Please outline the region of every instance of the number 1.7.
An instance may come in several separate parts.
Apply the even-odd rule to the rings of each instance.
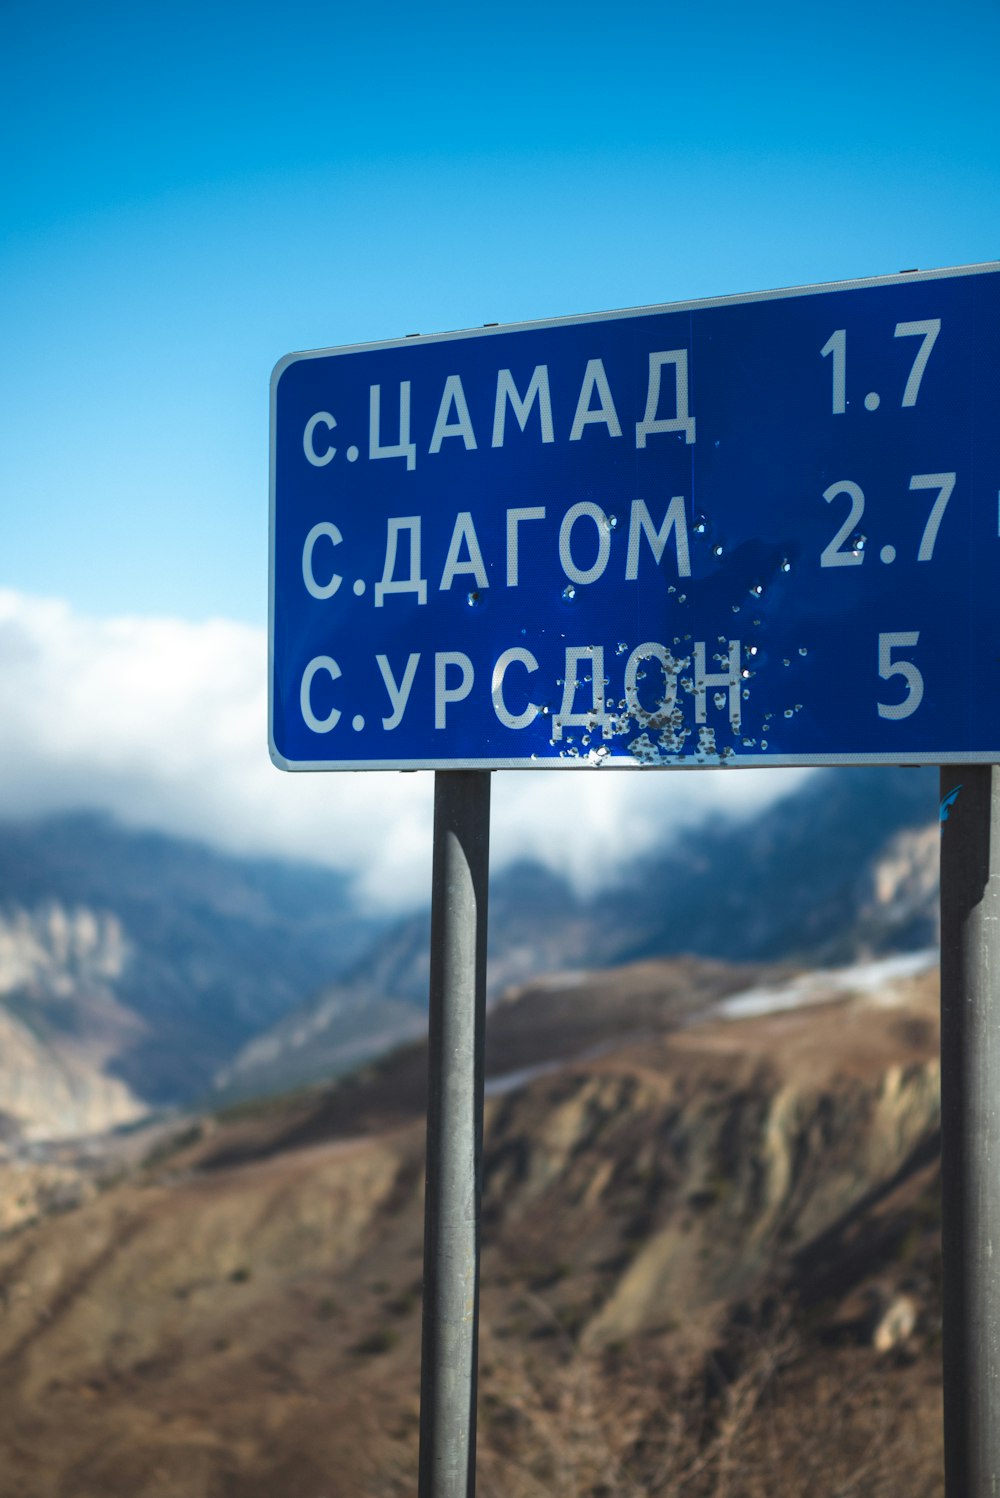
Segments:
[[[904,389],[901,404],[902,408],[915,406],[921,383],[933,346],[941,330],[941,318],[896,323],[894,337],[920,337],[922,341],[917,351]],[[822,357],[831,356],[832,382],[832,414],[844,414],[846,410],[846,329],[835,330],[820,351]]]

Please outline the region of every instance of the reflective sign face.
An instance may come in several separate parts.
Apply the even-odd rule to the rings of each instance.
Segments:
[[[278,364],[272,381],[271,752],[283,769],[731,765],[975,761],[1000,759],[1000,266],[995,265],[292,355]]]

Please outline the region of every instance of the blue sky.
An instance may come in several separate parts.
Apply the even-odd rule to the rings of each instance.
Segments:
[[[273,363],[294,349],[992,259],[1000,255],[1000,111],[995,104],[1000,12],[995,0],[836,5],[508,4],[501,7],[299,4],[6,4],[0,10],[0,152],[1,512],[0,589],[14,590],[0,637],[0,682],[8,748],[0,741],[0,809],[86,799],[239,842],[239,828],[263,817],[259,780],[216,826],[203,799],[184,823],[181,807],[194,796],[175,747],[212,708],[191,684],[201,658],[258,693],[254,652],[266,618],[268,383]],[[145,747],[132,720],[150,632],[177,711]],[[337,797],[328,787],[267,792],[299,806],[300,832],[274,842],[288,851],[309,846],[317,796]],[[229,715],[199,765],[232,765],[231,737],[244,709],[227,697]],[[74,699],[72,723],[59,693],[97,669],[97,688]],[[245,754],[261,755],[253,696]],[[538,793],[524,790],[525,828],[541,815]],[[296,819],[267,802],[274,827]],[[215,617],[232,629],[197,635]]]
[[[323,6],[5,5],[1,100],[4,124],[0,313],[6,350],[0,386],[6,436],[0,457],[5,529],[0,581],[66,599],[91,613],[160,612],[195,620],[217,613],[254,623],[265,618],[267,382],[272,363],[288,350],[450,328],[989,259],[1000,253],[1000,122],[995,96],[1000,7],[959,2],[947,10],[926,4],[803,6],[551,5]]]

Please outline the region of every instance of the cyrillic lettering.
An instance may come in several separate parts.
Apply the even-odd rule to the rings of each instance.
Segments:
[[[611,437],[621,437],[622,431],[602,360],[593,358],[587,364],[569,440],[580,440],[585,425],[596,424],[605,424]],[[591,410],[590,402],[595,388],[602,404]]]
[[[529,413],[536,399],[538,403],[542,443],[552,443],[554,439],[548,371],[547,365],[536,366],[523,399],[519,395],[510,369],[501,369],[498,374],[492,442],[494,448],[503,446],[505,433],[505,420],[508,400],[521,432],[525,430]]]
[[[340,710],[333,708],[325,719],[318,719],[312,711],[311,702],[311,688],[314,677],[320,670],[325,670],[334,681],[342,676],[341,669],[336,661],[328,656],[319,656],[312,659],[305,669],[300,688],[300,710],[306,726],[315,733],[327,733],[335,727],[341,716]]]
[[[518,586],[519,580],[518,525],[523,521],[545,519],[545,507],[535,506],[509,509],[507,513],[507,586]]]
[[[604,673],[604,651],[602,646],[588,647],[567,647],[563,694],[560,711],[553,719],[553,739],[562,739],[564,728],[576,726],[592,729],[600,726],[606,739],[612,735],[612,718],[605,710]],[[586,661],[591,667],[590,682],[593,707],[584,712],[574,712],[576,695],[580,685],[577,676],[578,665]]]
[[[387,656],[379,654],[376,658],[389,698],[392,711],[391,716],[382,718],[382,726],[387,731],[395,729],[402,720],[413,684],[420,657],[419,653],[409,654],[401,683],[397,686]]]
[[[449,437],[462,437],[466,450],[475,450],[477,445],[460,375],[449,375],[446,380],[429,448],[430,454],[439,453],[443,439]],[[457,420],[448,420],[453,406]]]
[[[665,432],[684,431],[687,445],[695,442],[695,419],[689,412],[688,352],[685,348],[671,351],[650,352],[649,357],[649,380],[644,418],[636,425],[636,448],[645,448],[648,435]],[[667,365],[673,365],[675,373],[675,416],[658,418],[662,369]]]
[[[342,543],[342,535],[337,526],[329,522],[320,522],[313,526],[305,540],[302,558],[302,573],[305,586],[310,595],[320,600],[332,597],[337,591],[342,581],[342,577],[334,572],[329,583],[322,585],[317,583],[313,570],[313,551],[316,543],[321,536],[328,536],[334,546]]]
[[[315,414],[309,419],[304,430],[303,445],[305,456],[311,465],[318,467],[326,466],[332,459],[336,452],[336,448],[331,445],[321,454],[316,451],[313,439],[317,426],[324,425],[331,431],[336,427],[337,423],[335,418],[328,412],[323,411]]]
[[[731,639],[728,643],[728,669],[718,673],[708,673],[706,667],[706,647],[704,642],[695,642],[694,649],[695,679],[695,717],[698,724],[707,723],[707,688],[712,687],[728,688],[729,719],[732,729],[739,730],[741,722],[741,672],[740,641]]]
[[[596,503],[582,501],[571,507],[563,518],[559,535],[559,556],[564,573],[573,583],[586,584],[597,580],[605,570],[609,559],[611,537],[606,515]],[[598,546],[595,561],[591,567],[584,569],[578,568],[573,560],[570,543],[573,526],[583,515],[593,519],[597,530]]]
[[[487,588],[489,584],[477,536],[470,511],[457,514],[440,584],[441,591],[450,589],[454,576],[461,574],[472,575],[478,588]],[[459,560],[459,551],[464,541],[469,556],[465,560]]]
[[[438,652],[435,656],[435,729],[442,729],[446,728],[446,709],[448,704],[462,701],[470,694],[473,685],[474,672],[472,663],[468,656],[460,652]],[[449,666],[457,666],[461,672],[461,679],[457,685],[451,688],[447,687],[447,672]]]
[[[642,726],[657,729],[666,727],[671,723],[676,701],[678,663],[667,648],[656,642],[646,642],[636,647],[630,655],[626,665],[624,680],[627,708]],[[663,679],[663,690],[655,709],[650,711],[643,707],[639,696],[638,687],[639,667],[647,660],[656,660],[662,669]]]
[[[667,506],[662,526],[656,532],[644,499],[632,501],[625,575],[626,580],[637,580],[641,534],[646,533],[656,566],[660,562],[672,528],[674,532],[679,576],[686,577],[691,575],[688,531],[683,496],[674,496]]]
[[[382,580],[374,585],[374,607],[382,607],[386,594],[416,592],[419,605],[427,604],[427,582],[420,577],[421,521],[419,516],[389,518],[387,522],[387,542]],[[393,575],[396,567],[399,534],[403,530],[408,530],[410,538],[410,574],[408,579],[395,579]]]
[[[521,729],[529,725],[541,710],[537,704],[529,702],[525,710],[518,714],[512,714],[506,706],[503,695],[504,677],[509,666],[515,662],[523,664],[530,673],[538,670],[538,662],[531,652],[522,647],[514,647],[503,652],[495,664],[492,679],[492,699],[497,718],[505,726],[512,729]]]
[[[374,459],[405,457],[407,470],[414,470],[416,461],[416,446],[410,439],[410,381],[400,383],[399,420],[399,442],[394,445],[382,445],[380,427],[381,385],[370,386],[370,425],[369,458]]]

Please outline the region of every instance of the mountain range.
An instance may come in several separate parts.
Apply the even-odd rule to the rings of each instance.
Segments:
[[[807,1492],[941,1498],[940,1217],[936,935],[937,789],[933,772],[819,772],[759,817],[707,824],[663,845],[592,897],[532,863],[498,871],[492,883],[491,996],[486,1045],[479,1474],[482,1498],[682,1493],[694,1498],[768,1498]],[[232,859],[83,816],[0,830],[0,1362],[0,1494],[36,1498],[199,1498],[412,1493],[417,1462],[426,1052],[427,911],[378,921],[358,910],[346,881],[320,871]],[[291,1093],[229,1101],[214,1082],[252,1095],[307,1081]]]
[[[937,941],[937,776],[935,770],[855,768],[819,771],[749,821],[719,818],[675,835],[665,826],[662,848],[645,855],[591,898],[579,897],[565,879],[529,861],[509,867],[491,879],[488,987],[491,998],[540,974],[608,966],[681,953],[741,961],[785,962],[805,968],[930,947]],[[426,912],[403,919],[380,934],[376,949],[276,1026],[254,1038],[218,1076],[223,1089],[250,1094],[313,1081],[356,1064],[364,1053],[367,1016],[383,1048],[388,1037],[403,1041],[423,1024],[429,973],[429,930]]]
[[[216,1071],[245,1041],[307,999],[317,986],[350,966],[380,928],[351,901],[345,877],[320,867],[232,857],[193,842],[119,826],[105,816],[79,814],[0,824],[0,1023],[4,1028],[6,1067],[0,1062],[0,1111],[32,1119],[15,1101],[30,1092],[39,1108],[44,1098],[73,1095],[76,1104],[35,1120],[46,1132],[104,1126],[132,1113],[185,1101],[209,1089]],[[20,1067],[13,1066],[15,1036]],[[105,1093],[113,1081],[113,1107]]]
[[[317,866],[237,857],[159,833],[128,830],[103,816],[84,813],[0,824],[0,1127],[48,1136],[86,1132],[133,1120],[151,1109],[189,1104],[214,1092],[252,1094],[315,1082],[420,1033],[426,1009],[429,927],[426,909],[391,919],[360,908],[347,877]],[[750,820],[717,819],[677,834],[665,824],[661,844],[592,896],[582,896],[557,872],[527,861],[497,871],[491,879],[489,987],[492,998],[541,975],[612,966],[672,954],[808,966],[930,946],[936,938],[937,777],[931,770],[821,770]]]

